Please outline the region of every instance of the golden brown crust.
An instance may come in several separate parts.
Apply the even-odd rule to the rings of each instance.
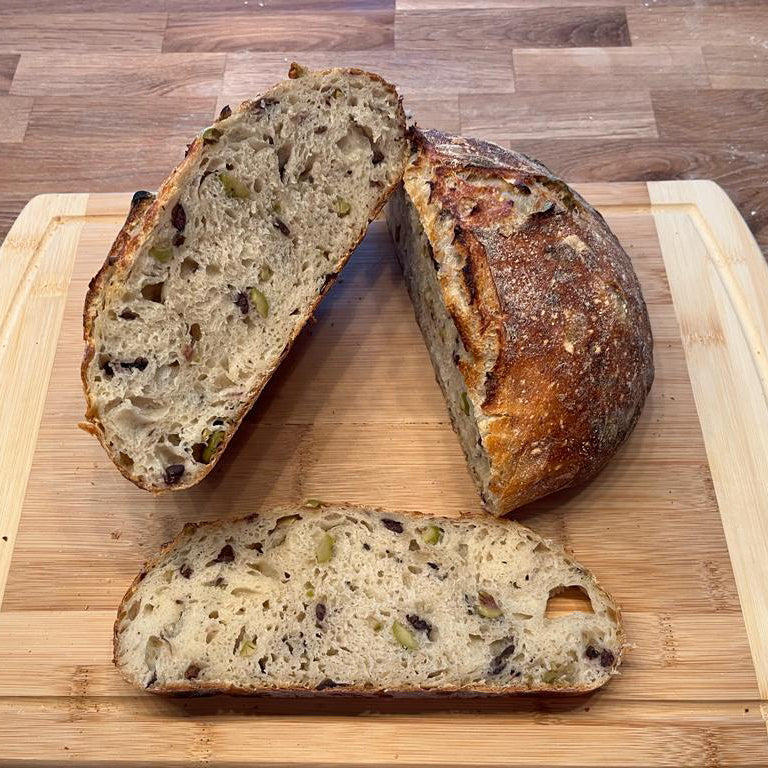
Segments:
[[[488,423],[482,442],[491,462],[490,493],[482,501],[497,516],[552,492],[588,479],[600,469],[633,429],[653,380],[652,336],[647,311],[630,259],[597,211],[537,161],[489,143],[431,131],[411,133],[415,155],[405,175],[405,186],[425,226],[426,233],[438,260],[445,261],[449,248],[462,267],[454,278],[440,276],[442,295],[470,357],[459,365],[469,389],[480,397],[482,417]]]
[[[191,680],[183,683],[154,686],[146,690],[154,694],[187,696],[224,694],[252,696],[257,695],[285,695],[386,696],[408,695],[439,696],[500,696],[513,694],[552,693],[567,695],[583,694],[601,687],[604,683],[587,686],[558,687],[550,685],[535,685],[525,689],[511,686],[507,689],[484,685],[464,686],[451,686],[439,689],[420,689],[409,687],[378,689],[356,686],[342,686],[325,688],[321,690],[298,686],[247,688],[230,685],[223,686]],[[165,554],[182,544],[183,540],[200,527],[221,528],[234,522],[259,518],[257,513],[240,518],[185,524],[181,532],[171,541],[161,546],[157,554],[147,561],[129,587],[120,603],[113,629],[113,662],[125,680],[136,687],[138,682],[128,676],[118,664],[118,629],[138,586],[148,573],[161,562]],[[593,574],[594,585],[616,616],[617,636],[619,642],[618,653],[613,667],[615,675],[628,648],[620,609],[611,595],[603,589]],[[544,543],[554,552],[562,555],[565,561],[578,567],[583,567],[563,549],[526,528],[527,532],[535,539]],[[369,508],[377,514],[405,517],[417,521],[425,519],[423,514],[410,511],[399,511],[395,513],[378,508]],[[264,515],[277,517],[300,507],[299,506],[275,508]],[[493,524],[487,517],[472,513],[463,515],[458,519],[467,520],[475,518],[484,525]],[[360,506],[352,504],[333,504],[334,509],[357,510]],[[503,526],[518,525],[506,520],[501,520],[496,523]],[[456,522],[457,518],[442,518]]]
[[[268,370],[233,417],[224,438],[211,458],[194,476],[170,486],[159,487],[139,478],[120,462],[119,453],[107,444],[103,428],[95,413],[87,378],[88,367],[95,353],[93,341],[93,325],[111,284],[128,273],[142,244],[152,232],[163,212],[175,198],[186,175],[193,172],[202,151],[202,140],[197,136],[188,147],[183,161],[176,167],[162,184],[155,197],[146,197],[136,200],[137,192],[127,217],[111,248],[105,263],[90,282],[84,305],[83,322],[85,350],[81,368],[81,374],[86,402],[85,420],[77,426],[96,437],[121,474],[136,485],[155,494],[185,489],[197,484],[213,469],[246,415],[277,368],[288,353],[305,324],[313,315],[319,303],[335,282],[339,273],[367,231],[367,226],[362,230],[359,238],[338,261],[318,297],[306,312],[304,321],[292,335],[275,364]],[[406,122],[401,99],[392,85],[376,74],[356,68],[344,68],[343,71],[353,75],[364,76],[379,83],[391,94],[397,98],[397,118],[405,133]],[[383,191],[369,218],[369,223],[376,218],[398,182]],[[236,113],[257,109],[260,102],[271,95],[279,85],[254,100],[242,102]],[[294,61],[290,64],[289,76],[292,80],[308,72]],[[218,119],[222,119],[232,113],[226,106]],[[316,73],[322,75],[335,71],[329,68]]]

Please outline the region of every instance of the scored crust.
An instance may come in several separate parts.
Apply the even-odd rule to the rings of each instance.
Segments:
[[[179,189],[198,164],[203,148],[203,141],[199,135],[188,145],[184,160],[169,174],[155,195],[138,191],[134,196],[126,220],[117,236],[102,267],[89,283],[83,310],[83,334],[85,348],[81,369],[81,375],[86,403],[85,419],[78,426],[98,439],[107,454],[122,475],[139,487],[157,494],[184,489],[197,484],[213,469],[245,416],[258,398],[267,382],[290,350],[306,322],[295,329],[279,356],[253,388],[226,428],[224,437],[208,463],[201,466],[193,476],[186,474],[179,483],[165,487],[157,487],[148,480],[143,481],[119,460],[118,451],[109,446],[92,400],[88,378],[88,367],[95,353],[93,338],[94,324],[108,289],[130,271],[137,253],[157,225],[170,202],[177,196]],[[318,76],[342,72],[350,75],[363,76],[382,85],[385,90],[397,98],[397,120],[405,133],[406,122],[401,99],[392,85],[376,74],[356,68],[331,68],[311,73]],[[335,283],[339,273],[368,230],[364,227],[355,243],[340,257],[317,297],[306,313],[307,320],[311,317],[319,303]],[[264,99],[270,99],[281,93],[286,84],[282,82],[255,99],[242,102],[232,113],[223,111],[215,123],[230,115],[257,110]],[[383,190],[369,217],[369,222],[374,220],[397,185],[396,181]],[[289,79],[301,78],[308,72],[293,61],[288,72]]]
[[[641,289],[629,258],[601,215],[574,191],[536,160],[487,142],[430,131],[411,131],[413,154],[403,182],[427,236],[439,271],[440,292],[467,353],[458,363],[474,408],[491,471],[482,498],[487,511],[500,515],[550,493],[581,482],[596,474],[634,428],[654,377],[651,327]]]
[[[477,683],[462,686],[448,685],[437,688],[421,689],[411,686],[375,688],[345,684],[339,687],[311,688],[302,685],[250,687],[201,681],[155,685],[145,690],[155,694],[185,696],[199,696],[223,694],[250,696],[259,695],[285,696],[290,695],[372,696],[379,697],[397,695],[442,697],[487,695],[492,696],[556,693],[560,695],[578,695],[598,689],[606,683],[607,679],[592,685],[584,684],[565,687],[546,684],[533,684],[524,689],[518,686],[500,687]],[[592,572],[586,569],[562,548],[543,538],[530,529],[508,520],[493,521],[480,514],[472,513],[462,515],[458,518],[443,518],[410,511],[391,511],[376,507],[366,507],[363,511],[384,517],[404,518],[417,522],[445,520],[446,523],[476,520],[480,525],[505,526],[521,529],[533,540],[540,542],[569,565],[575,566],[589,574],[591,583],[615,616],[617,646],[612,675],[617,675],[625,654],[632,647],[627,642],[620,608],[611,595],[603,589]],[[236,523],[265,517],[274,518],[313,510],[294,505],[275,508],[261,515],[253,514],[230,520],[221,520],[186,524],[174,539],[162,545],[159,551],[145,563],[127,590],[118,608],[113,630],[113,663],[127,683],[144,689],[139,682],[130,676],[118,662],[119,629],[138,587],[148,574],[163,562],[165,555],[182,546],[190,536],[200,528],[215,531]],[[341,503],[327,506],[335,512],[362,512],[360,505]]]

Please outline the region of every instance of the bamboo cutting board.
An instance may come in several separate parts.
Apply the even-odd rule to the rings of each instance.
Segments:
[[[157,498],[130,485],[110,464],[96,441],[75,427],[84,409],[79,379],[82,304],[88,280],[100,265],[127,211],[130,195],[56,195],[34,198],[20,215],[0,251],[0,596],[0,764],[79,765],[297,765],[569,766],[768,765],[768,307],[768,270],[750,233],[721,189],[710,182],[581,185],[582,193],[601,209],[634,261],[648,303],[655,340],[656,382],[636,430],[607,468],[587,486],[546,498],[522,511],[524,522],[567,546],[595,572],[623,606],[633,648],[618,678],[593,696],[498,699],[163,699],[136,692],[123,683],[111,664],[111,627],[116,606],[142,561],[188,521],[238,515],[309,497],[451,513],[478,509],[477,497],[447,417],[383,223],[377,221],[211,476],[195,489]]]

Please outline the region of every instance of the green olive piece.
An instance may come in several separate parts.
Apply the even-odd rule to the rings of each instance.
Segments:
[[[249,187],[244,183],[231,174],[224,172],[219,174],[219,177],[227,195],[231,197],[243,199],[248,198],[250,194]]]
[[[478,594],[477,613],[484,618],[493,619],[501,617],[503,612],[492,595],[487,592],[480,590]]]
[[[245,640],[241,643],[239,655],[243,657],[249,657],[253,655],[256,651],[256,647],[250,640]]]
[[[414,636],[408,629],[396,620],[393,622],[392,629],[393,635],[397,642],[403,647],[410,650],[414,650],[418,648],[418,645]]]
[[[460,399],[460,406],[462,411],[467,415],[469,415],[470,409],[470,405],[468,397],[466,392],[462,392]]]
[[[212,143],[216,143],[222,134],[221,130],[214,127],[209,127],[204,130],[202,134],[202,138],[204,143],[208,144]]]
[[[150,248],[149,254],[159,262],[166,263],[172,258],[172,248],[168,246],[155,245]]]
[[[315,593],[314,586],[311,582],[307,581],[304,585],[305,591],[306,596],[310,598],[314,598]]]
[[[561,674],[556,670],[547,670],[542,676],[542,680],[544,683],[551,684],[557,681]]]
[[[300,515],[294,514],[280,517],[276,522],[275,527],[272,532],[290,527],[301,518]]]
[[[317,509],[323,506],[323,502],[317,499],[311,498],[305,501],[303,506],[307,508]]]
[[[225,432],[221,430],[219,431],[213,432],[207,440],[206,446],[202,453],[202,459],[203,463],[208,464],[210,461],[216,449],[222,442],[225,436]]]
[[[269,306],[268,301],[263,292],[256,288],[251,288],[249,294],[251,304],[255,307],[262,318],[267,318],[269,311]]]
[[[430,544],[438,544],[442,540],[443,532],[437,525],[429,525],[422,533],[422,537],[425,543]]]
[[[326,532],[322,537],[316,549],[316,559],[318,563],[326,563],[332,559],[334,551],[334,538],[327,533]]]
[[[273,271],[269,265],[265,264],[259,268],[258,278],[260,282],[265,282],[271,278],[273,274]]]
[[[334,210],[340,218],[346,216],[350,213],[351,209],[350,203],[344,198],[339,197],[334,200],[333,205]]]

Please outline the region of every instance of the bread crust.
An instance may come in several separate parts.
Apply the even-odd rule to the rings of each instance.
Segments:
[[[120,624],[139,585],[150,571],[158,565],[166,554],[182,544],[188,536],[201,527],[212,529],[221,528],[231,523],[264,517],[278,517],[300,511],[301,504],[276,508],[262,515],[254,514],[238,518],[186,524],[175,538],[161,547],[157,554],[147,561],[129,587],[120,603],[113,629],[113,662],[125,681],[134,686],[155,694],[185,696],[227,695],[258,696],[262,695],[281,696],[304,695],[343,696],[371,696],[378,697],[401,696],[453,697],[470,696],[498,696],[540,693],[554,693],[566,695],[579,695],[598,689],[607,682],[574,686],[534,685],[524,689],[519,686],[499,687],[483,685],[449,686],[440,689],[407,687],[373,688],[349,685],[318,689],[301,686],[282,686],[244,687],[233,685],[220,685],[192,680],[179,684],[156,685],[146,689],[125,673],[118,663],[118,631]],[[485,515],[465,514],[458,518],[432,517],[427,518],[421,513],[410,511],[392,511],[376,507],[368,509],[376,514],[408,518],[416,522],[426,519],[443,520],[452,522],[476,520],[483,525],[495,524],[512,527],[519,524],[507,520],[491,521]],[[590,570],[594,586],[615,614],[619,647],[612,674],[616,675],[628,648],[620,608],[610,594],[604,590]],[[569,564],[582,568],[581,564],[552,542],[525,528],[531,537],[562,557]],[[356,511],[360,509],[360,505],[341,503],[332,505],[334,509]]]
[[[462,268],[439,271],[440,291],[468,354],[457,364],[488,428],[480,431],[491,466],[487,493],[483,494],[484,507],[498,516],[548,494],[585,481],[598,472],[632,431],[654,379],[651,327],[641,289],[629,258],[599,212],[537,161],[491,143],[417,129],[411,132],[413,156],[403,181],[438,261],[456,263]]]
[[[155,494],[186,489],[197,484],[213,469],[245,417],[311,317],[322,299],[335,283],[339,273],[366,234],[367,226],[363,228],[358,239],[335,264],[329,277],[313,304],[309,306],[278,358],[255,385],[225,431],[225,435],[209,462],[201,467],[192,480],[187,474],[175,485],[159,487],[141,479],[119,461],[119,453],[108,445],[102,425],[97,416],[87,377],[88,368],[95,353],[93,338],[94,324],[109,289],[130,271],[138,251],[153,231],[167,207],[176,197],[186,177],[194,172],[203,150],[203,143],[199,134],[188,146],[184,159],[163,182],[155,196],[148,193],[136,193],[125,222],[117,236],[102,267],[89,283],[83,310],[83,334],[85,349],[81,367],[81,375],[86,403],[85,419],[78,426],[98,439],[105,451],[122,475],[139,487]],[[401,99],[393,86],[378,75],[358,68],[332,68],[311,73],[321,76],[338,72],[365,77],[382,85],[388,92],[397,97],[397,118],[405,133],[406,122]],[[273,98],[285,85],[284,81],[253,100],[243,102],[231,115],[256,110],[264,99]],[[369,218],[368,224],[376,218],[396,186],[397,181],[382,192]],[[291,62],[288,75],[291,80],[301,77],[308,72],[295,62]],[[230,116],[223,113],[215,122]]]

